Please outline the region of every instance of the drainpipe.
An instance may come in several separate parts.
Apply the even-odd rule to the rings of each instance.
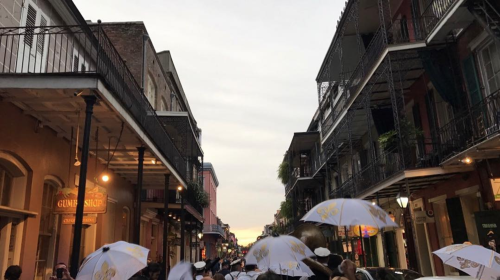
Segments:
[[[145,147],[137,147],[138,153],[138,171],[137,175],[136,194],[136,204],[134,224],[134,238],[133,240],[135,244],[140,245],[140,232],[141,210],[141,197],[143,178],[143,167]]]

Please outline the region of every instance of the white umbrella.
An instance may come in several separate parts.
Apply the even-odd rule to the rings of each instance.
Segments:
[[[192,264],[190,263],[185,262],[181,262],[179,263],[173,267],[168,276],[168,280],[193,280],[192,270],[191,272]]]
[[[304,221],[314,222],[339,226],[353,226],[366,225],[378,228],[391,227],[398,227],[398,226],[383,209],[376,205],[371,204],[370,202],[358,199],[331,199],[318,204],[309,211],[301,220]]]
[[[147,258],[149,250],[143,247],[122,241],[115,242],[117,243],[105,245],[87,257],[80,268],[76,278],[76,280],[116,280],[120,279],[127,280],[143,268],[147,266]]]
[[[433,252],[436,255],[442,260],[444,264],[457,268],[478,279],[489,280],[496,280],[500,275],[500,254],[481,246],[468,244],[456,244],[445,247]]]
[[[292,236],[284,235],[276,237],[268,237],[260,240],[254,244],[245,257],[246,264],[253,265],[257,265],[260,269],[264,268],[268,268],[273,265],[277,265],[291,261],[300,261],[306,258],[314,256],[314,253],[300,240]]]
[[[304,276],[309,277],[314,275],[313,271],[304,263],[301,261],[288,261],[290,262],[286,262],[270,265],[272,266],[267,269],[276,273],[277,274],[289,276],[293,277]]]

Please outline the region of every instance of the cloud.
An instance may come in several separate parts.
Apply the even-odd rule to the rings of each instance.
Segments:
[[[290,142],[294,132],[305,131],[317,107],[317,96],[315,79],[332,38],[344,1],[328,0],[151,0],[142,1],[121,0],[75,0],[76,4],[86,19],[108,21],[144,21],[157,51],[170,50],[182,83],[198,125],[203,129],[203,146],[206,162],[213,162],[219,181],[217,214],[224,222],[229,224],[242,243],[254,242],[266,223],[271,223],[275,212],[284,198],[284,188],[276,178],[276,171]]]

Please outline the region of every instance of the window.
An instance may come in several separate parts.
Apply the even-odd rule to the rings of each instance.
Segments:
[[[154,110],[156,107],[156,86],[154,83],[154,81],[151,75],[148,75],[147,82],[147,87],[146,96],[152,107]]]
[[[0,165],[0,205],[3,206],[10,206],[10,200],[12,189],[13,176],[4,168]]]
[[[500,45],[494,40],[489,43],[479,51],[480,60],[481,64],[483,81],[486,88],[486,95],[488,96],[493,93],[500,89]]]
[[[161,99],[160,106],[160,111],[167,111],[167,106],[165,101],[162,97]]]
[[[126,207],[125,206],[122,210],[122,238],[120,238],[124,241],[128,241],[129,239],[129,230],[130,232],[129,225],[129,220],[130,220],[129,216],[130,210]]]
[[[105,228],[106,233],[106,243],[114,243],[115,241],[115,234],[116,214],[116,201],[108,197],[107,212],[106,211],[104,222],[109,226]]]
[[[38,245],[36,255],[36,272],[35,279],[39,279],[41,280],[46,279],[48,274],[50,274],[49,270],[53,265],[53,261],[54,255],[52,250],[50,249],[55,247],[56,240],[55,227],[56,229],[55,220],[55,215],[52,215],[54,199],[57,189],[57,185],[51,181],[46,181],[43,186],[42,205],[41,209]]]
[[[171,111],[175,111],[177,109],[175,108],[176,94],[173,92],[172,91],[170,95],[171,103]]]

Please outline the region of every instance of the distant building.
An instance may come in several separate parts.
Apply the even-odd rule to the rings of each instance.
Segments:
[[[218,240],[223,238],[225,234],[223,228],[219,223],[220,219],[217,218],[217,188],[219,184],[214,167],[211,163],[205,162],[203,165],[203,186],[205,191],[209,194],[210,202],[210,206],[204,209],[204,224],[203,231],[204,253],[205,257],[213,259],[217,256],[218,252],[216,247]]]

